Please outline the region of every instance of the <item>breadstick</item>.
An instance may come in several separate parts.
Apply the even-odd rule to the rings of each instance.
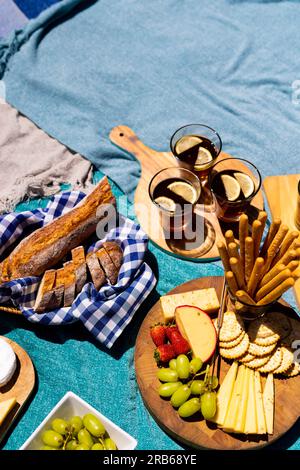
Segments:
[[[298,260],[294,260],[292,261],[289,263],[287,263],[289,264],[285,267],[291,270],[291,272],[292,272],[298,268],[299,266],[299,262]]]
[[[275,258],[274,263],[274,265],[277,264],[277,263],[291,246],[295,240],[299,237],[299,232],[295,230],[295,231],[288,232],[284,240],[283,241],[279,251]]]
[[[255,297],[256,301],[260,300],[273,290],[284,281],[290,277],[291,277],[291,272],[289,269],[285,269],[282,271],[276,276],[267,283],[260,288]]]
[[[246,214],[242,214],[239,221],[239,234],[240,250],[240,254],[241,262],[244,269],[245,263],[245,239],[248,235],[248,217]]]
[[[250,278],[247,285],[247,291],[251,298],[253,296],[261,279],[263,272],[264,260],[262,257],[258,257],[255,262]]]
[[[251,305],[256,305],[256,304],[250,296],[246,292],[242,290],[238,290],[236,293],[236,297],[239,302],[245,303]]]
[[[266,273],[262,279],[259,285],[259,288],[266,284],[278,274],[289,266],[289,265],[287,266],[281,263],[279,263]]]
[[[223,265],[225,271],[230,271],[231,269],[228,252],[225,243],[222,241],[221,241],[217,243],[217,247],[222,261]]]
[[[282,224],[279,229],[268,249],[267,252],[267,257],[265,265],[265,272],[267,272],[271,266],[272,263],[277,253],[280,248],[282,242],[286,235],[288,231],[289,230],[287,225],[283,224]]]
[[[259,305],[265,305],[273,302],[280,298],[283,294],[285,292],[291,287],[295,284],[295,280],[291,277],[287,279],[273,290],[269,293],[256,304]]]
[[[228,248],[229,243],[235,243],[235,240],[234,235],[232,230],[227,230],[225,233],[225,237],[227,245]]]
[[[245,290],[246,288],[245,281],[243,276],[243,272],[240,260],[237,258],[233,257],[229,259],[230,263],[231,269],[233,271],[237,284],[240,289]]]
[[[278,231],[281,224],[281,220],[279,218],[275,218],[273,222],[272,222],[267,235],[264,241],[264,243],[260,253],[261,256],[264,256],[268,249],[270,245]]]
[[[256,259],[258,257],[259,253],[260,244],[262,236],[263,225],[262,224],[259,220],[254,220],[253,224],[252,225],[252,235],[254,246],[254,259]]]
[[[228,245],[228,251],[229,257],[234,257],[239,258],[239,253],[237,244],[233,242],[230,242]]]
[[[292,261],[297,259],[297,251],[293,249],[291,249],[287,251],[280,260],[275,266],[279,265],[277,264],[282,264],[287,265]]]
[[[264,226],[267,220],[267,212],[265,211],[260,211],[258,215],[257,220],[259,220]]]
[[[248,282],[251,276],[252,271],[254,263],[254,247],[253,238],[251,237],[246,237],[245,242],[245,278],[246,282]]]
[[[225,277],[230,291],[233,295],[235,295],[237,290],[238,290],[238,286],[234,275],[232,271],[229,271],[225,273]]]
[[[258,250],[255,250],[255,260],[259,255],[261,242],[265,228],[266,223],[267,219],[267,213],[264,211],[260,211],[257,219],[260,223],[261,221],[261,227],[258,235],[259,241],[257,241],[257,245],[255,245],[255,248],[258,244]]]

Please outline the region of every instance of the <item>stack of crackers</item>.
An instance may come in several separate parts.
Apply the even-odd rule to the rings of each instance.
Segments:
[[[221,356],[226,359],[237,360],[244,365],[261,373],[271,373],[282,376],[291,377],[298,375],[300,372],[300,363],[296,362],[296,346],[292,344],[297,340],[300,340],[300,322],[280,312],[274,312],[251,322],[247,331],[246,330],[243,320],[238,313],[229,311],[224,313],[223,323],[219,333],[219,351]]]

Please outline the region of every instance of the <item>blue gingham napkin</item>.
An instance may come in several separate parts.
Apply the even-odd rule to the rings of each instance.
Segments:
[[[71,307],[58,309],[42,314],[35,313],[33,308],[41,277],[28,277],[10,281],[0,286],[0,303],[2,304],[10,300],[18,307],[29,321],[46,325],[56,325],[70,323],[80,320],[93,336],[110,349],[114,343],[131,320],[135,312],[155,286],[156,280],[149,266],[143,261],[147,245],[147,237],[140,227],[131,220],[120,215],[117,227],[112,228],[107,234],[104,239],[89,246],[87,252],[101,245],[103,241],[114,240],[120,245],[123,251],[123,260],[118,279],[117,284],[113,286],[106,284],[98,292],[91,282],[86,284],[81,292],[74,301]],[[6,250],[17,241],[22,239],[24,231],[36,229],[43,226],[73,207],[83,198],[84,194],[76,191],[62,193],[53,197],[45,209],[6,214],[0,218],[0,258],[5,258]]]

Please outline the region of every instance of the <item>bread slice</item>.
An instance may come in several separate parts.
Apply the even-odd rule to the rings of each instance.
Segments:
[[[102,246],[106,251],[110,257],[117,270],[119,271],[122,264],[123,256],[123,252],[120,246],[115,242],[111,241],[106,241],[108,242],[104,242]]]
[[[96,253],[102,268],[105,273],[105,274],[109,281],[112,285],[116,284],[118,277],[118,271],[105,249],[102,246]]]
[[[83,287],[87,281],[87,271],[86,266],[85,255],[83,246],[75,247],[72,251],[72,258],[74,266],[75,271],[76,283],[76,294],[80,293]]]
[[[45,311],[50,301],[52,293],[52,289],[53,289],[55,285],[56,275],[56,271],[54,270],[49,270],[45,272],[39,287],[34,307],[34,310],[39,313],[41,313]]]
[[[65,214],[57,218],[47,225],[37,230],[21,241],[8,257],[3,262],[1,269],[1,276],[0,283],[15,279],[21,277],[42,275],[46,271],[63,259],[66,254],[74,248],[80,245],[90,236],[95,232],[98,222],[107,217],[107,211],[98,211],[99,206],[108,204],[115,205],[115,199],[112,193],[107,177],[104,177],[98,184],[94,190],[72,209]]]
[[[63,272],[64,282],[64,307],[68,307],[71,306],[75,298],[76,288],[76,279],[74,265],[72,261],[69,261],[64,264]]]
[[[98,291],[102,285],[105,284],[106,280],[105,274],[103,270],[100,265],[98,258],[96,254],[91,252],[86,257],[86,261],[92,280],[93,284]]]
[[[49,292],[49,301],[46,307],[47,312],[48,311],[56,309],[60,307],[63,299],[64,293],[64,286],[55,287],[55,288]]]

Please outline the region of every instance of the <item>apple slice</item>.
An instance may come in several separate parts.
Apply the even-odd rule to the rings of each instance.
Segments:
[[[177,306],[175,310],[175,320],[181,334],[186,338],[190,345],[194,357],[199,357],[203,362],[207,362],[211,358],[215,351],[217,343],[217,336],[215,328],[209,316],[198,307],[187,305]]]

